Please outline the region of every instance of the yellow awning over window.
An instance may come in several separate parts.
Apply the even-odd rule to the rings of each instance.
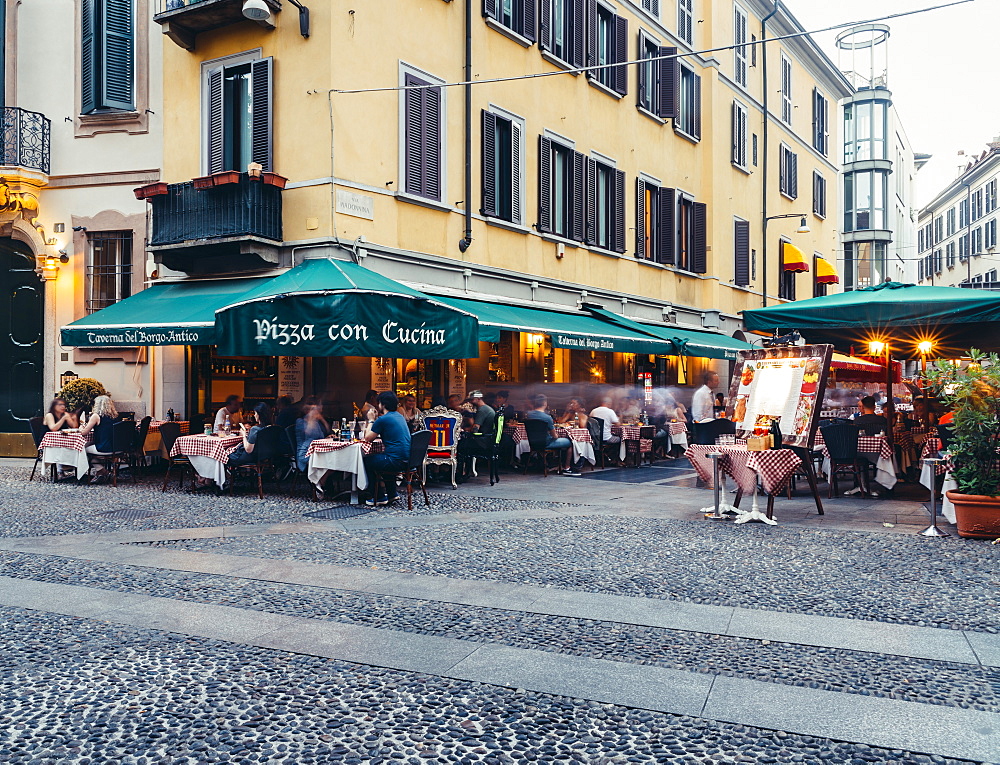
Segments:
[[[810,270],[803,252],[789,242],[782,242],[782,263],[784,271],[804,272]]]
[[[823,257],[816,256],[816,270],[815,281],[820,284],[832,284],[839,283],[839,277],[833,265]]]

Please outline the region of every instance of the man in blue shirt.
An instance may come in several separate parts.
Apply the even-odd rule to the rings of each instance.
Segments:
[[[366,503],[371,506],[383,506],[395,501],[397,494],[395,475],[405,469],[409,461],[410,453],[410,431],[405,418],[398,412],[399,402],[395,393],[388,391],[378,394],[377,404],[380,416],[368,427],[364,437],[369,443],[381,437],[384,447],[383,453],[366,455],[363,460],[372,496]],[[384,478],[385,494],[375,495],[375,482],[380,475]]]
[[[571,476],[580,476],[580,473],[573,469],[570,456],[572,443],[569,438],[558,436],[555,429],[555,424],[552,418],[547,412],[547,397],[543,394],[537,394],[531,398],[533,409],[524,414],[523,420],[539,420],[545,423],[548,429],[546,444],[546,449],[561,450],[561,461],[565,460],[564,474]]]

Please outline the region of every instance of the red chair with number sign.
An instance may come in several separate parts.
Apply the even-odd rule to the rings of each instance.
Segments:
[[[453,488],[457,489],[457,469],[458,465],[457,452],[459,429],[463,417],[460,413],[442,406],[438,406],[424,412],[424,426],[431,434],[430,442],[423,464],[423,480],[425,485],[427,480],[427,469],[429,465],[439,465],[451,466],[451,481]]]

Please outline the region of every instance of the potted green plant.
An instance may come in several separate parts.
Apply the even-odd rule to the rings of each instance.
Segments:
[[[965,537],[996,539],[1000,536],[1000,467],[998,449],[1000,445],[1000,355],[993,353],[988,354],[972,349],[968,366],[962,370],[949,361],[939,361],[922,375],[928,386],[951,411],[954,418],[950,428],[952,434],[949,446],[952,475],[957,485],[957,491],[947,491],[947,497],[954,504],[959,535]]]
[[[67,382],[56,396],[65,400],[69,411],[91,410],[95,399],[102,395],[109,395],[103,385],[95,379],[82,377]]]

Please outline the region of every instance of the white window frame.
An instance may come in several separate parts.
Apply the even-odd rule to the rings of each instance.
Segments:
[[[201,136],[200,157],[199,163],[201,176],[209,174],[210,108],[209,76],[216,70],[252,62],[263,58],[263,53],[261,47],[250,50],[202,62],[200,66],[201,102],[200,129]]]
[[[794,107],[792,100],[792,89],[793,85],[792,74],[792,63],[790,58],[782,52],[781,55],[781,95],[782,99],[781,120],[785,125],[791,127]]]
[[[738,100],[734,100],[732,106],[732,138],[731,161],[735,167],[745,172],[749,172],[748,162],[749,126],[749,111],[747,106]],[[739,136],[738,123],[742,118],[743,128],[743,136],[742,147],[739,143]]]
[[[398,83],[399,87],[397,124],[398,128],[398,157],[397,196],[430,206],[451,207],[446,203],[449,198],[447,189],[448,169],[447,151],[448,147],[447,132],[448,118],[447,94],[448,88],[441,87],[441,128],[440,179],[441,197],[439,201],[405,192],[406,163],[405,138],[405,78],[407,73],[420,78],[434,85],[444,86],[446,81],[429,73],[422,69],[399,60],[398,65]]]
[[[734,61],[734,81],[741,87],[746,88],[748,80],[748,70],[750,65],[748,52],[749,32],[749,13],[741,6],[735,3],[734,8]],[[738,32],[741,18],[743,30],[743,39],[740,39]]]
[[[677,8],[678,14],[677,18],[678,24],[678,30],[677,35],[679,39],[689,45],[693,45],[695,20],[694,22],[694,0],[677,0]],[[687,37],[684,34],[684,25],[685,19],[690,33]]]

